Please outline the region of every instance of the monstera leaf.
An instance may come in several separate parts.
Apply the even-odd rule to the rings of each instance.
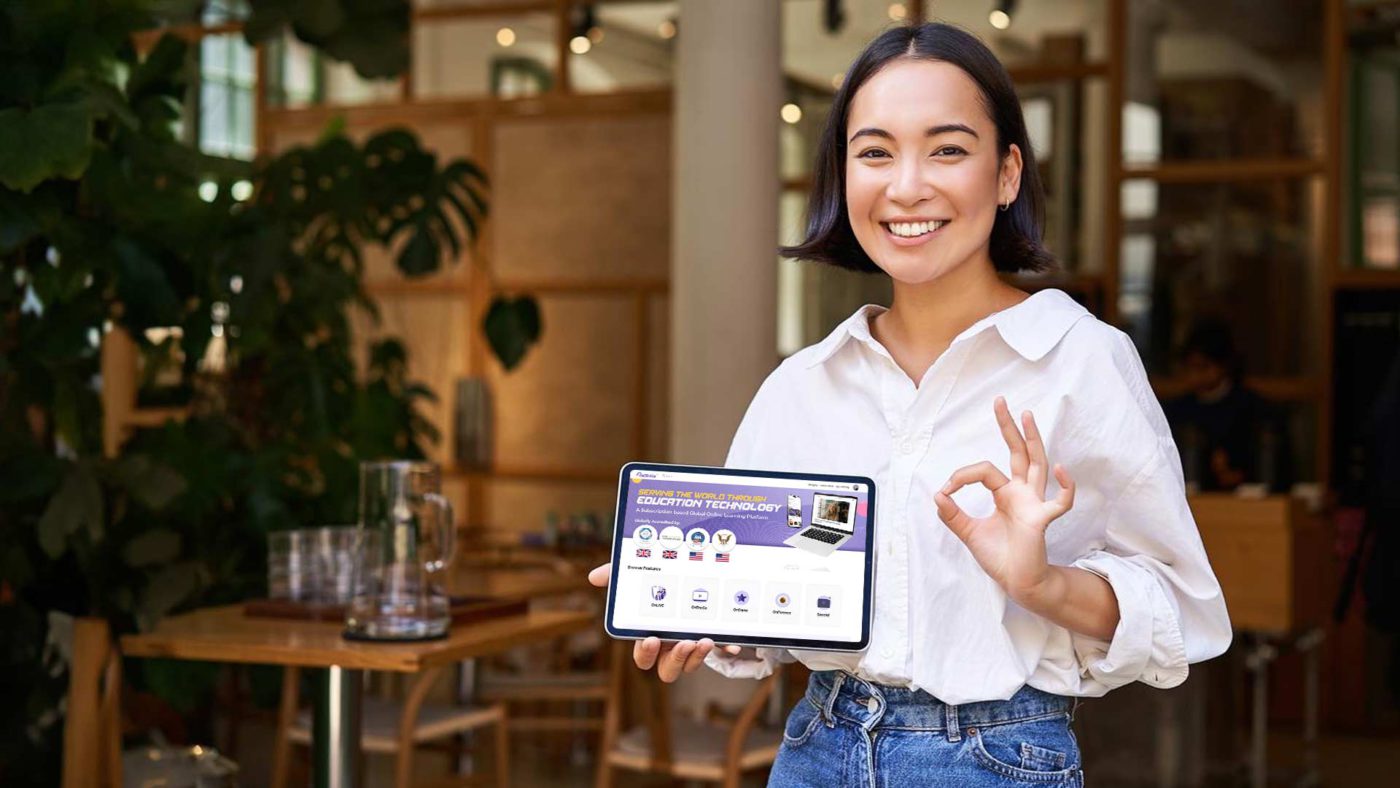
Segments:
[[[46,104],[30,109],[15,107],[0,109],[0,184],[21,192],[28,192],[41,183],[55,177],[78,179],[86,169],[92,153],[93,119],[87,103],[70,101],[61,103]]]
[[[533,298],[526,296],[511,298],[497,296],[492,302],[485,318],[484,327],[490,346],[506,370],[511,370],[522,360],[528,348],[538,340],[542,327],[538,304]]]

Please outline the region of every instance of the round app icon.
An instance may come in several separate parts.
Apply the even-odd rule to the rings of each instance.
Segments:
[[[683,540],[684,536],[682,531],[679,527],[673,526],[667,526],[660,531],[659,540],[665,545],[669,547],[677,547]]]
[[[684,537],[690,550],[703,550],[709,545],[710,539],[710,533],[703,528],[696,527],[689,530]]]
[[[653,540],[656,534],[655,529],[651,526],[640,526],[635,530],[634,537],[641,542],[649,542]]]
[[[733,598],[735,605],[742,606],[747,606],[749,602],[750,597],[747,591],[743,590],[740,590],[735,593]]]
[[[791,599],[789,593],[783,592],[776,595],[774,602],[777,607],[782,608],[787,608],[791,603]]]
[[[737,543],[737,540],[734,533],[728,529],[720,529],[715,531],[711,538],[711,545],[717,553],[727,553],[733,550]]]

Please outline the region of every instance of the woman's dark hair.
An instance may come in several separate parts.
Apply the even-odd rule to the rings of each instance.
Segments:
[[[995,269],[1002,272],[1047,271],[1056,267],[1055,259],[1043,246],[1044,193],[1018,98],[1005,68],[977,37],[958,28],[938,22],[919,25],[894,27],[880,35],[857,57],[838,91],[819,142],[808,206],[806,238],[799,244],[781,249],[783,255],[865,272],[881,271],[861,247],[852,231],[845,203],[846,128],[852,98],[868,79],[891,62],[906,58],[946,62],[964,70],[976,83],[996,129],[999,158],[1008,154],[1012,143],[1020,148],[1023,161],[1019,192],[1007,211],[997,210],[988,248]]]

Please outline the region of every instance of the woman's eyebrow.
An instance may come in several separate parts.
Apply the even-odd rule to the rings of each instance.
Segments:
[[[926,136],[931,137],[944,133],[959,132],[969,134],[975,139],[981,139],[976,131],[971,127],[961,123],[950,123],[937,125],[929,128],[926,132]],[[893,135],[887,131],[876,127],[867,127],[859,130],[853,134],[848,142],[852,142],[863,136],[873,136],[893,141]]]

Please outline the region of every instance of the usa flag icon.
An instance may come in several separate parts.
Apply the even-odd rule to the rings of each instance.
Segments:
[[[728,553],[717,553],[715,556],[715,562],[729,562],[730,558]]]
[[[678,550],[663,550],[662,555],[663,559],[676,559],[678,556]]]
[[[647,558],[651,557],[651,550],[648,548],[638,548],[636,551],[636,557],[643,558]]]
[[[689,560],[694,561],[703,561],[703,551],[689,551]]]

